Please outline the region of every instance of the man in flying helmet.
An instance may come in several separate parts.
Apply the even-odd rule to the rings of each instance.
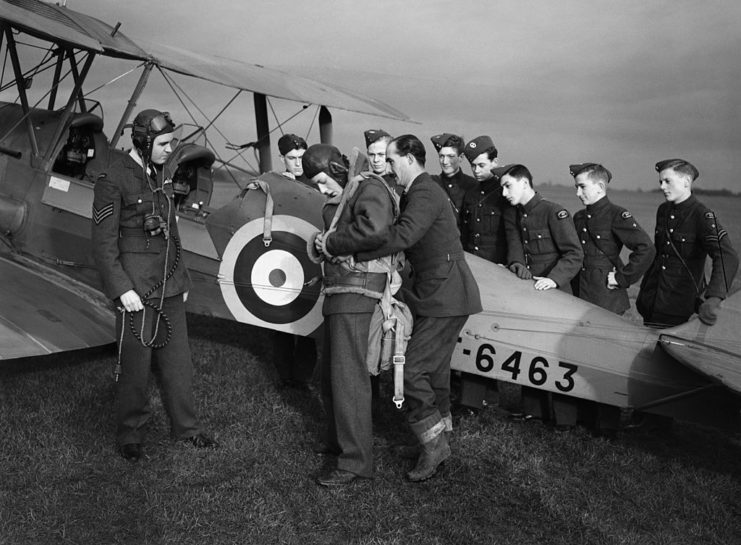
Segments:
[[[101,277],[104,291],[118,306],[117,325],[119,356],[115,372],[117,405],[116,412],[118,452],[127,460],[135,462],[141,457],[145,425],[149,418],[149,377],[152,360],[157,361],[163,392],[163,401],[171,421],[173,437],[199,448],[216,446],[216,442],[205,433],[196,415],[193,394],[193,369],[187,334],[185,308],[190,279],[181,256],[181,245],[175,215],[171,181],[165,179],[163,166],[175,147],[175,126],[167,113],[148,108],[137,115],[132,124],[133,149],[127,154],[112,154],[108,164],[98,175],[95,183],[92,222],[93,255]]]

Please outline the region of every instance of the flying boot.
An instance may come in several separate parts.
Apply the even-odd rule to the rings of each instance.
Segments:
[[[413,445],[398,445],[393,448],[393,452],[400,457],[407,459],[417,459],[421,452],[420,444],[415,444]],[[442,417],[442,420],[445,425],[444,434],[449,446],[452,444],[453,426],[452,415],[449,413]]]
[[[420,482],[428,479],[435,474],[439,465],[452,455],[445,433],[445,424],[438,413],[411,425],[412,430],[420,441],[420,453],[415,467],[406,475],[411,482]]]

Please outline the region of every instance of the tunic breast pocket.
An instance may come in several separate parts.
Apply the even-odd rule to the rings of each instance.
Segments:
[[[672,236],[672,241],[684,259],[685,258],[695,258],[703,255],[703,249],[697,242],[697,236],[693,233],[674,233]]]
[[[486,234],[496,234],[499,230],[502,223],[502,216],[499,210],[488,210],[483,213],[482,218],[483,227]]]
[[[553,252],[555,249],[550,230],[548,229],[542,229],[540,230],[531,230],[530,235],[530,240],[529,244],[530,248],[530,253],[535,254],[543,254]]]
[[[153,202],[151,193],[140,193],[136,194],[127,194],[122,196],[123,206],[127,212],[145,215],[152,213],[154,204]]]
[[[610,231],[608,230],[593,230],[591,235],[595,238],[593,242],[598,248],[597,253],[601,255],[604,253],[609,256],[615,256],[619,255],[619,249]]]

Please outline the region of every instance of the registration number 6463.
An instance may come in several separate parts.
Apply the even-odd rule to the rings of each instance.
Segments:
[[[524,382],[525,377],[530,384],[537,386],[542,386],[551,378],[554,382],[554,386],[561,392],[571,392],[575,386],[574,375],[578,369],[577,365],[559,361],[553,365],[543,356],[535,356],[527,363],[527,357],[523,359],[522,351],[513,351],[506,359],[497,358],[495,347],[489,344],[481,344],[477,350],[475,363],[478,370],[483,373],[491,373],[498,363],[501,372],[510,374],[513,382]],[[523,372],[527,373],[518,381],[518,376]]]

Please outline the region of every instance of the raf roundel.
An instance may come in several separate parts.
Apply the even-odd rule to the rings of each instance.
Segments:
[[[225,248],[219,273],[219,281],[222,293],[227,306],[237,320],[300,335],[309,335],[322,324],[321,267],[310,260],[306,250],[307,240],[317,229],[312,224],[294,216],[277,215],[272,218],[271,240],[267,246],[264,237],[264,218],[254,219],[237,230]]]

